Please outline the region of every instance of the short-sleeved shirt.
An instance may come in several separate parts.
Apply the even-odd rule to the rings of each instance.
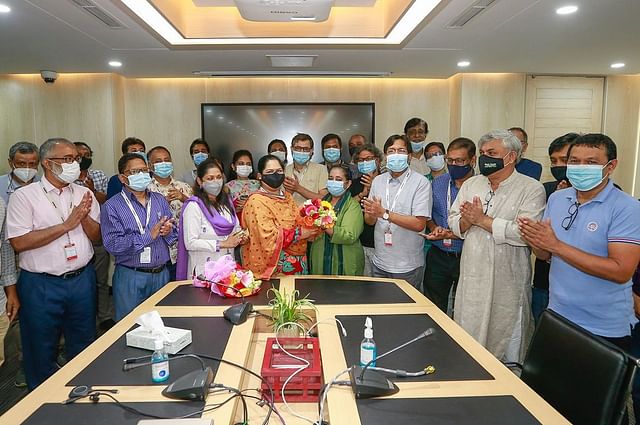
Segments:
[[[370,200],[378,196],[381,200],[383,207],[391,212],[410,216],[431,217],[432,202],[431,183],[423,176],[414,171],[409,169],[397,178],[393,178],[389,172],[379,175],[373,180],[369,196]],[[423,266],[425,257],[423,249],[424,240],[417,232],[409,230],[379,218],[376,223],[374,231],[375,249],[375,254],[372,260],[376,267],[390,273],[406,273]],[[385,233],[389,227],[392,234],[392,246],[385,245]],[[407,181],[401,191],[399,191],[406,177]],[[397,193],[396,206],[392,206]],[[387,200],[387,186],[389,195]]]
[[[426,158],[424,154],[424,149],[421,154],[418,158],[411,156],[410,160],[409,167],[421,175],[426,176],[431,174],[431,168],[427,165]]]
[[[19,185],[12,177],[12,173],[8,173],[0,176],[0,197],[4,200],[6,205],[8,205],[9,199],[11,194],[17,190],[24,186]],[[36,182],[40,181],[40,176],[36,175],[31,182]]]
[[[108,189],[108,179],[104,172],[100,170],[89,169],[87,172],[87,175],[93,182],[96,192],[100,192],[106,194]],[[83,181],[78,179],[74,183],[86,187],[86,183]]]
[[[290,177],[296,176],[300,185],[306,189],[316,193],[326,188],[326,184],[328,177],[328,173],[326,168],[324,165],[312,162],[308,162],[300,173],[294,169],[294,164],[290,164],[285,167],[285,176]],[[296,204],[300,205],[305,202],[306,198],[298,193],[294,193],[293,198]]]
[[[448,229],[448,218],[449,210],[459,191],[459,189],[451,178],[448,172],[435,178],[432,182],[433,205],[432,212],[432,220],[438,226]],[[462,251],[463,241],[459,239],[451,239],[451,246],[446,246],[442,240],[432,241],[432,244],[442,251],[459,253]]]
[[[621,337],[630,335],[630,326],[637,321],[634,314],[630,280],[623,285],[585,273],[564,261],[560,257],[552,256],[549,278],[550,284],[550,295],[549,308],[591,332],[598,335],[608,337]],[[594,198],[585,204],[579,206],[577,216],[569,229],[565,230],[562,225],[570,207],[576,203],[576,189],[569,188],[555,192],[549,199],[544,218],[550,218],[553,229],[559,240],[592,255],[607,257],[609,243],[623,243],[640,245],[640,202],[623,192],[614,188],[613,182],[609,181],[605,188]]]
[[[72,183],[59,190],[44,177],[40,182],[27,185],[13,193],[10,198],[7,216],[7,238],[13,238],[21,236],[33,231],[42,230],[63,223],[69,216],[73,207],[79,205],[86,192],[91,193],[92,201],[89,217],[100,223],[100,211],[98,202],[90,191],[86,188]],[[87,265],[93,256],[94,251],[91,241],[80,225],[44,246],[24,251],[19,254],[19,265],[21,269],[36,273],[45,273],[60,275],[70,271],[76,270]],[[70,242],[74,244],[77,255],[75,259],[67,260],[65,248]]]

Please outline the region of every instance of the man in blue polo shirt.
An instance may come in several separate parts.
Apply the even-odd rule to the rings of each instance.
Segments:
[[[549,278],[550,284],[549,308],[589,331],[604,338],[626,350],[631,348],[631,326],[635,321],[631,289],[631,279],[640,259],[640,203],[630,196],[615,188],[610,176],[618,164],[616,144],[604,134],[587,134],[576,138],[568,153],[567,177],[572,187],[555,192],[550,198],[542,221],[523,219],[519,222],[522,235],[532,247],[537,257],[551,262]]]
[[[426,223],[430,233],[422,236],[433,242],[431,248],[426,255],[426,270],[423,282],[423,290],[426,296],[444,312],[448,312],[449,296],[453,286],[457,284],[460,272],[460,258],[462,250],[463,241],[453,234],[448,225],[449,210],[458,193],[460,188],[465,181],[473,176],[476,157],[476,148],[474,143],[469,139],[462,137],[452,140],[448,147],[446,161],[448,165],[448,172],[435,178],[432,183],[432,194],[433,198],[432,219]]]

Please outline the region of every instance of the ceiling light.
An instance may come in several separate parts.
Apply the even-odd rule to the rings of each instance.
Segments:
[[[578,7],[574,5],[567,5],[569,6],[564,6],[557,9],[556,8],[556,13],[559,15],[566,15],[575,13],[578,9]]]
[[[465,60],[466,61],[459,61],[457,64],[458,67],[468,67],[470,64],[470,62]]]
[[[8,6],[3,4],[0,4],[0,13],[9,13],[11,10],[12,9]]]
[[[615,69],[622,68],[625,66],[625,63],[621,62],[611,63],[610,67]]]
[[[343,77],[384,77],[391,76],[393,72],[383,71],[382,72],[376,71],[301,71],[246,71],[193,71],[192,74],[196,76],[219,77],[252,77],[267,76],[296,76]]]
[[[122,61],[112,60],[108,62],[108,65],[112,67],[121,67],[122,65]]]

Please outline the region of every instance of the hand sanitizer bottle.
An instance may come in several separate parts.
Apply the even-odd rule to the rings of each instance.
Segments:
[[[168,380],[169,376],[169,366],[168,357],[165,351],[164,346],[164,341],[158,338],[155,342],[155,350],[152,354],[151,359],[152,381],[155,383],[159,383]]]
[[[375,342],[373,339],[373,334],[372,321],[370,317],[367,317],[365,322],[364,337],[360,345],[360,366],[363,367],[372,360],[375,360],[377,354],[377,350]],[[376,366],[376,362],[374,361],[369,366]]]

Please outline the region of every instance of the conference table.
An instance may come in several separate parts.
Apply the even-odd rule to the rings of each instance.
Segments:
[[[569,424],[561,415],[417,290],[403,280],[330,276],[288,276],[263,283],[263,288],[257,295],[247,298],[258,312],[270,314],[268,288],[273,286],[291,293],[294,289],[314,300],[317,310],[309,312],[319,323],[317,327],[324,382],[328,383],[340,372],[359,362],[359,351],[366,316],[372,318],[378,355],[413,338],[428,328],[434,328],[434,334],[381,359],[377,366],[414,371],[429,365],[435,367],[435,372],[421,377],[392,379],[401,390],[390,397],[357,400],[349,386],[332,386],[327,395],[324,418],[330,425],[427,424]],[[238,397],[230,400],[230,392],[222,391],[211,394],[205,402],[171,400],[160,394],[166,384],[152,384],[150,365],[126,372],[122,370],[123,358],[147,355],[151,352],[125,346],[125,334],[135,326],[136,317],[156,309],[167,326],[192,329],[192,343],[179,352],[205,354],[234,362],[260,373],[268,337],[274,336],[267,318],[251,314],[245,323],[235,326],[223,318],[223,311],[240,300],[220,298],[205,288],[194,288],[189,281],[171,282],[147,300],[17,404],[0,418],[1,424],[136,424],[142,417],[118,407],[114,401],[103,395],[96,404],[86,398],[71,404],[61,404],[75,385],[90,385],[94,388],[119,390],[113,396],[124,405],[162,417],[178,417],[219,405],[214,409],[205,411],[201,417],[213,419],[215,425],[235,424],[244,421],[242,404]],[[214,383],[245,390],[244,394],[258,396],[259,379],[234,366],[204,359],[214,372]],[[293,412],[281,403],[275,403],[279,413],[287,424],[305,424],[318,419],[318,404],[314,403],[288,403]],[[200,367],[196,360],[183,359],[170,362],[170,381]],[[248,424],[261,424],[269,409],[249,398],[247,402]],[[268,422],[277,425],[283,421],[273,413]],[[344,325],[347,335],[343,335],[336,318]]]

